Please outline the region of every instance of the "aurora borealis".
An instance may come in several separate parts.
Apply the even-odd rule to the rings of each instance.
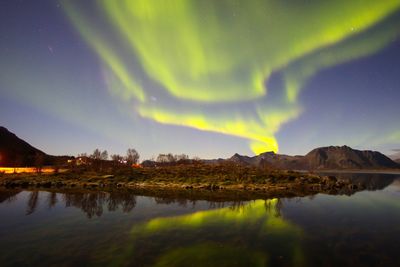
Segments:
[[[70,125],[78,132],[102,134],[93,140],[104,141],[110,150],[122,150],[121,146],[136,145],[149,155],[164,151],[181,152],[204,157],[215,157],[236,151],[245,154],[272,151],[291,154],[304,153],[319,145],[344,144],[357,147],[387,151],[400,145],[400,126],[396,115],[400,110],[395,100],[400,96],[399,36],[400,32],[400,2],[396,0],[374,1],[285,1],[265,0],[243,1],[137,0],[127,1],[42,1],[36,4],[28,18],[21,9],[34,6],[26,1],[4,4],[15,17],[5,16],[2,30],[4,42],[0,45],[2,58],[0,82],[2,95],[23,106],[27,106]],[[31,40],[44,40],[45,50],[35,55],[35,42],[24,42],[24,26],[45,8],[51,10],[44,25],[58,27],[52,34]],[[1,120],[11,122],[14,112],[2,114]],[[69,150],[61,146],[49,149],[68,154]],[[370,82],[372,72],[378,78]],[[179,140],[170,141],[173,136],[179,136]],[[15,112],[23,117],[23,109]]]
[[[281,201],[277,199],[257,200],[248,202],[242,205],[201,211],[179,216],[163,217],[153,219],[143,224],[137,224],[132,227],[129,240],[124,251],[118,255],[117,263],[126,262],[134,258],[136,253],[140,254],[141,249],[150,250],[157,258],[156,266],[186,266],[190,264],[194,266],[223,266],[220,262],[222,258],[225,266],[239,265],[244,266],[269,266],[270,257],[278,246],[279,252],[294,266],[305,266],[303,249],[300,242],[304,234],[303,230],[298,226],[287,220],[280,215]],[[176,236],[169,239],[168,249],[154,245],[161,241],[165,236]],[[227,230],[230,242],[221,242],[221,237],[226,234]],[[248,234],[242,239],[236,237],[244,232]],[[188,243],[187,240],[196,240]]]

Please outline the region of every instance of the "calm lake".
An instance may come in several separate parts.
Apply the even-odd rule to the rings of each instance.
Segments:
[[[242,201],[211,201],[164,197],[146,197],[126,191],[108,193],[96,191],[41,191],[10,189],[0,189],[0,266],[186,266],[389,266],[400,266],[400,175],[353,174],[348,176],[365,184],[368,189],[349,195],[330,195],[320,194],[308,197]]]

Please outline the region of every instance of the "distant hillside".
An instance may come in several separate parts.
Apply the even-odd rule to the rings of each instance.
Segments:
[[[238,163],[256,166],[269,166],[274,168],[285,169],[321,170],[322,169],[371,169],[394,168],[400,168],[398,164],[386,156],[379,152],[366,150],[366,151],[355,150],[347,146],[332,146],[326,147],[316,148],[304,156],[292,156],[277,154],[270,152],[263,153],[253,157],[243,156],[236,154],[227,160]]]
[[[45,156],[46,154],[40,150],[32,146],[9,131],[5,127],[0,127],[0,144],[1,166],[26,166],[33,165],[34,160],[37,155]]]
[[[276,154],[273,152],[266,152],[257,156],[251,157],[246,156],[242,156],[238,154],[236,154],[227,160],[238,163],[247,164],[255,166],[260,166],[276,168],[283,169],[306,169],[302,161],[303,156],[292,156],[280,154]]]
[[[397,163],[381,153],[376,151],[364,150],[364,151],[353,149],[347,146],[331,146],[329,147],[324,147],[315,149],[308,153],[304,158],[305,163],[307,164],[309,169],[368,169],[391,168],[395,168],[399,167]]]
[[[66,161],[66,157],[61,157],[48,155],[42,151],[34,147],[28,143],[21,139],[4,127],[0,127],[0,166],[11,166],[15,167],[26,166],[35,166],[35,164],[39,158],[43,165],[50,165],[54,164],[58,160],[62,160]]]

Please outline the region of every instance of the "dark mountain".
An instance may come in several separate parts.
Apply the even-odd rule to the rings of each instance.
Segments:
[[[376,151],[364,150],[364,151],[353,149],[347,146],[331,146],[329,147],[324,147],[315,149],[308,153],[304,158],[305,162],[308,166],[309,169],[368,169],[391,168],[395,168],[399,167],[397,163],[381,153]]]
[[[256,156],[252,157],[244,156],[236,154],[227,160],[247,165],[260,166],[276,168],[283,169],[303,169],[303,165],[302,160],[303,156],[288,156],[290,155],[277,154],[273,152],[266,152]]]
[[[255,157],[251,157],[243,155],[238,155],[240,154],[236,153],[230,158],[226,160],[228,160],[232,162],[238,163],[240,164],[244,164],[255,165]],[[219,160],[220,162],[220,159]]]
[[[21,139],[4,127],[0,127],[0,166],[10,166],[14,167],[27,166],[33,166],[40,161],[40,164],[47,165],[52,165],[58,161],[65,161],[70,157],[58,156],[54,156],[48,155],[42,151],[34,147],[28,143]]]
[[[261,166],[269,166],[273,168],[284,169],[301,169],[306,170],[329,169],[371,169],[394,168],[399,168],[400,166],[389,158],[379,152],[366,150],[366,151],[355,150],[347,146],[332,146],[328,147],[316,148],[304,156],[292,156],[277,154],[273,152],[267,152],[253,157],[243,156],[236,154],[227,160],[246,165]]]
[[[0,127],[0,144],[1,166],[26,166],[33,165],[34,161],[37,156],[45,157],[47,155],[38,149],[32,146],[9,131],[5,127]]]

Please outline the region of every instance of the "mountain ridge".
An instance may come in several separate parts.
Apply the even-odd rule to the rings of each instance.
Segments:
[[[352,149],[351,147],[345,145],[343,146],[331,146],[315,148],[305,155],[303,156],[298,155],[292,156],[281,154],[276,154],[273,152],[266,152],[252,157],[236,154],[227,160],[246,165],[260,166],[264,166],[281,169],[296,170],[316,170],[339,169],[383,169],[400,168],[399,163],[395,162],[383,154],[377,151]]]
[[[38,161],[40,161],[40,165],[52,165],[59,161],[63,161],[70,157],[64,156],[57,156],[49,155],[20,138],[15,134],[11,132],[6,128],[0,125],[0,166],[17,167],[30,166],[34,166],[38,164]]]
[[[255,156],[247,156],[236,153],[231,157],[226,159],[202,160],[203,163],[210,164],[216,164],[226,162],[232,162],[239,164],[277,169],[296,170],[325,170],[329,169],[333,170],[352,169],[396,169],[400,168],[400,158],[395,161],[377,151],[352,149],[351,147],[345,145],[343,146],[331,146],[315,148],[303,156],[299,155],[293,156],[271,152],[265,152]],[[0,164],[4,166],[34,166],[38,156],[42,158],[43,164],[49,165],[54,164],[59,160],[65,160],[72,157],[49,155],[42,151],[34,147],[11,132],[7,128],[0,126]],[[156,161],[149,165],[157,165]]]

